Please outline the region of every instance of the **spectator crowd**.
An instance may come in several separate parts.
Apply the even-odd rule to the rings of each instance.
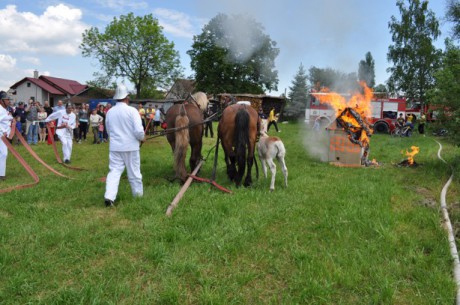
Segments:
[[[6,109],[14,119],[15,128],[19,131],[26,140],[29,145],[36,145],[43,143],[52,144],[52,140],[58,141],[60,139],[55,135],[56,121],[48,122],[50,128],[48,131],[45,121],[51,114],[66,109],[63,101],[59,100],[55,106],[51,107],[48,101],[41,102],[30,99],[27,104],[21,101],[14,105],[10,99]],[[90,110],[89,104],[84,104],[72,106],[72,112],[76,117],[76,125],[73,131],[73,140],[79,144],[86,141],[89,133],[92,133],[93,139],[92,144],[98,144],[108,142],[108,135],[106,130],[105,121],[107,113],[113,106],[109,103],[105,104],[98,104],[94,109]],[[154,109],[151,105],[145,110],[142,104],[138,104],[138,111],[144,129],[147,134],[155,133],[161,125],[163,118],[162,112],[156,104]],[[12,143],[18,145],[20,144],[19,139],[14,137]]]

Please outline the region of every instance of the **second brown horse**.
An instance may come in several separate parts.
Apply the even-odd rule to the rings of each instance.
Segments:
[[[225,160],[227,168],[227,174],[231,181],[235,182],[237,186],[240,186],[246,169],[246,164],[248,170],[243,185],[247,187],[252,184],[251,170],[253,165],[256,142],[260,126],[259,117],[257,111],[249,105],[237,103],[229,106],[223,111],[218,127],[218,135],[225,153]]]

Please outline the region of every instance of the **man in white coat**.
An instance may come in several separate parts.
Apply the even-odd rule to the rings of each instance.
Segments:
[[[106,181],[105,203],[106,207],[113,206],[117,195],[121,175],[126,167],[127,173],[133,196],[138,197],[143,196],[143,190],[142,177],[140,169],[140,143],[144,141],[144,131],[141,119],[138,112],[135,108],[129,106],[129,97],[127,87],[123,84],[119,84],[116,89],[115,96],[112,98],[118,102],[106,113],[106,129],[110,139],[109,148],[109,171]]]
[[[13,119],[10,112],[9,113],[6,109],[7,106],[8,108],[9,98],[6,92],[2,91],[0,93],[1,104],[0,109],[0,137],[8,137],[9,133],[10,133],[11,123]],[[8,148],[0,138],[0,180],[6,180],[6,163],[8,152]]]
[[[46,118],[45,122],[49,122],[51,121],[58,120],[56,127],[56,134],[59,138],[62,144],[62,149],[63,153],[64,163],[69,164],[71,159],[73,140],[72,142],[73,133],[73,129],[76,128],[76,115],[72,112],[73,108],[72,104],[68,103],[66,106],[65,110],[60,110],[52,113]]]

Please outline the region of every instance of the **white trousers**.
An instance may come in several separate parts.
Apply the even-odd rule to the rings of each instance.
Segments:
[[[121,175],[126,167],[127,170],[128,180],[130,184],[133,196],[138,196],[139,197],[143,196],[143,192],[142,175],[140,171],[140,153],[138,149],[137,151],[117,152],[113,151],[109,151],[109,172],[106,179],[106,191],[104,197],[110,200],[115,201],[117,194]]]
[[[6,172],[6,162],[8,153],[8,149],[1,139],[0,140],[0,176],[5,176]]]
[[[72,137],[66,133],[63,135],[59,135],[58,133],[59,140],[61,141],[62,145],[63,157],[64,161],[67,160],[71,161],[72,147],[73,144]]]

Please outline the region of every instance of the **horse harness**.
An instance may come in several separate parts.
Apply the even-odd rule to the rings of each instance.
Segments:
[[[167,128],[163,131],[161,131],[157,134],[147,138],[146,140],[150,140],[150,139],[162,136],[169,134],[174,133],[178,131],[194,127],[195,126],[203,124],[212,120],[215,116],[219,114],[218,112],[217,112],[205,119],[201,122],[193,124],[189,124],[189,125],[183,127],[173,128]]]

